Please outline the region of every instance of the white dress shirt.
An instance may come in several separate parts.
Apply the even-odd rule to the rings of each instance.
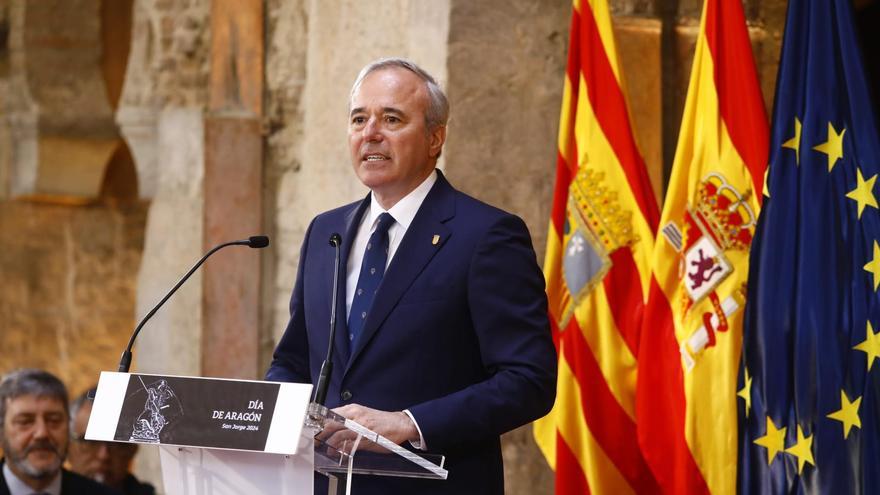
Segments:
[[[346,269],[346,317],[350,312],[368,240],[375,229],[378,218],[381,214],[386,212],[377,201],[374,194],[371,194],[370,207],[364,212],[350,251]],[[396,221],[388,229],[389,246],[386,267],[388,267],[404,236],[425,198],[436,181],[437,175],[436,169],[418,186],[412,191],[401,199],[387,211]]]
[[[36,491],[15,475],[9,467],[8,460],[3,463],[2,473],[9,489],[10,495],[31,495],[35,493],[44,493],[50,495],[61,495],[61,472],[58,473],[50,484],[42,490]]]
[[[376,200],[375,195],[371,193],[370,206],[363,214],[349,254],[346,270],[346,317],[350,314],[367,243],[372,233],[375,229],[378,218],[381,214],[386,212]],[[387,211],[396,221],[388,229],[388,237],[389,243],[386,270],[392,260],[405,234],[427,195],[437,180],[437,173],[435,169],[423,182],[412,191],[401,199]],[[426,444],[420,428],[414,417],[408,410],[404,411],[416,427],[420,438],[419,442],[410,442],[414,448],[426,450]]]

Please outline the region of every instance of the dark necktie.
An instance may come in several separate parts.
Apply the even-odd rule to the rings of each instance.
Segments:
[[[360,272],[348,319],[348,330],[352,348],[362,329],[368,313],[372,305],[377,290],[383,278],[388,255],[389,242],[388,237],[388,230],[395,220],[387,211],[379,216],[377,226],[368,241],[364,254]]]

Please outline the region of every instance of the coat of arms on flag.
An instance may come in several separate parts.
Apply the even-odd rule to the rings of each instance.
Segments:
[[[671,220],[661,229],[665,239],[679,254],[679,278],[684,289],[682,293],[683,314],[687,314],[695,305],[708,298],[711,304],[709,311],[704,311],[700,317],[701,324],[686,340],[680,343],[680,352],[687,371],[693,368],[699,355],[716,344],[716,332],[725,332],[730,328],[726,318],[743,306],[744,289],[735,290],[721,301],[717,291],[722,282],[734,272],[735,266],[725,254],[730,251],[748,252],[754,230],[756,217],[748,202],[750,192],[741,193],[718,172],[711,172],[699,183],[695,201],[685,209],[680,226]]]
[[[574,309],[604,277],[612,265],[610,255],[618,249],[629,246],[638,240],[631,223],[632,213],[620,207],[616,192],[610,190],[603,182],[604,176],[602,172],[595,172],[583,163],[569,187],[567,214],[563,232],[564,253],[562,263],[563,286],[564,295],[561,301],[559,328],[565,329]]]

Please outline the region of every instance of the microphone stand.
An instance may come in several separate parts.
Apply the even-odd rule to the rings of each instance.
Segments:
[[[175,285],[152,309],[140,322],[135,329],[130,338],[126,348],[122,354],[118,369],[119,372],[127,373],[130,369],[132,358],[132,349],[135,341],[143,326],[158,310],[208,258],[217,251],[223,248],[234,245],[245,245],[252,248],[263,248],[269,245],[268,237],[264,236],[253,236],[248,239],[228,242],[216,246],[206,253]]]
[[[309,418],[313,426],[319,427],[323,425],[323,419],[328,416],[328,408],[324,405],[333,369],[332,357],[335,346],[335,337],[337,322],[337,310],[338,290],[340,271],[341,237],[337,232],[330,235],[329,244],[335,248],[335,259],[331,301],[330,328],[327,356],[322,364],[312,400],[309,406]]]

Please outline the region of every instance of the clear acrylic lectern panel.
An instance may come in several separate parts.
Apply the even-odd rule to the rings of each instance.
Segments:
[[[314,448],[314,470],[331,478],[330,493],[342,494],[347,492],[341,487],[350,488],[352,474],[359,474],[381,476],[435,479],[442,483],[448,476],[448,471],[444,468],[445,456],[430,454],[417,454],[402,447],[382,436],[313,402],[309,407],[304,429],[308,429],[317,432]],[[331,433],[347,430],[349,439],[334,447],[324,441]]]

